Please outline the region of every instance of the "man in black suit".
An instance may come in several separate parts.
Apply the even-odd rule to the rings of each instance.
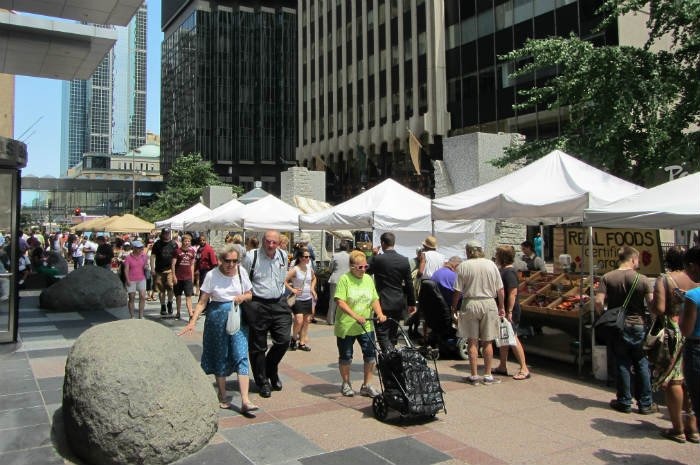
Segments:
[[[370,263],[369,273],[374,276],[376,289],[379,295],[381,307],[385,315],[397,321],[401,319],[402,315],[408,304],[408,315],[414,314],[416,310],[414,291],[409,262],[407,258],[394,250],[395,240],[395,234],[386,231],[380,238],[380,242],[383,253],[373,257]],[[394,348],[398,339],[398,326],[392,321],[388,320],[376,326],[377,339],[382,350],[386,351]]]

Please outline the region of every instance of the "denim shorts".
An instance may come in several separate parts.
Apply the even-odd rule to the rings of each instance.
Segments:
[[[376,353],[374,339],[374,331],[354,336],[347,336],[343,338],[337,337],[337,344],[339,356],[339,364],[344,365],[348,365],[352,362],[353,354],[353,346],[356,339],[359,343],[363,354],[363,359],[365,363],[375,363]]]

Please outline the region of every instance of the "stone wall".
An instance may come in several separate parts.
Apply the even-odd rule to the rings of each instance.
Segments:
[[[488,133],[472,133],[443,139],[443,160],[441,164],[439,174],[436,166],[435,187],[436,198],[470,189],[494,180],[513,171],[517,167],[505,168],[497,168],[488,162],[503,155],[503,149],[519,138],[517,134],[503,133],[494,134]],[[485,251],[488,256],[492,255],[497,245],[502,244],[509,244],[518,245],[525,239],[526,229],[524,225],[515,224],[502,221],[488,220],[486,224],[485,243]],[[448,192],[451,185],[452,191]]]
[[[294,196],[301,196],[325,202],[326,175],[324,171],[311,171],[304,167],[291,167],[286,171],[281,173],[281,199],[289,204],[294,205]],[[319,231],[308,231],[311,237],[311,244],[315,253],[317,261],[324,261],[329,260],[329,254],[326,254],[323,248],[323,233]],[[291,234],[290,241],[290,247],[300,239],[298,231]]]

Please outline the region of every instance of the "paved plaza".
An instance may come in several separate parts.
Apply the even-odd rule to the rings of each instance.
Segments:
[[[331,326],[316,324],[311,327],[311,352],[288,352],[280,368],[284,389],[266,400],[253,393],[250,398],[261,407],[255,418],[246,418],[234,410],[220,410],[219,429],[207,446],[178,464],[300,464],[304,465],[363,464],[431,465],[436,464],[587,464],[675,465],[700,463],[700,445],[677,444],[660,437],[658,429],[670,426],[663,407],[661,413],[646,416],[619,413],[607,407],[614,390],[588,376],[579,378],[574,367],[531,357],[532,378],[521,382],[501,376],[502,384],[473,386],[464,382],[469,363],[461,360],[438,360],[438,365],[448,411],[427,422],[403,419],[393,413],[385,424],[372,417],[371,399],[359,396],[347,398],[340,395],[336,345]],[[66,447],[61,425],[61,393],[66,356],[74,340],[90,326],[129,317],[126,308],[107,311],[61,313],[38,310],[38,291],[26,291],[20,300],[20,344],[0,346],[0,465],[80,463]],[[148,302],[147,317],[178,331],[186,322],[160,318],[158,304]],[[198,360],[201,349],[201,320],[198,333],[182,340]],[[361,358],[356,353],[352,376],[356,389],[361,383]],[[234,404],[239,405],[235,380],[228,381]],[[514,373],[517,366],[511,362],[509,369]]]

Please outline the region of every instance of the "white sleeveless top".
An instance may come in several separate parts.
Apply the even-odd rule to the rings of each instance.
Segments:
[[[302,293],[297,296],[297,300],[303,301],[312,300],[311,290],[311,286],[313,277],[313,269],[307,265],[307,272],[302,271],[298,266],[294,267],[295,274],[292,280],[292,286],[296,289],[302,289]]]

